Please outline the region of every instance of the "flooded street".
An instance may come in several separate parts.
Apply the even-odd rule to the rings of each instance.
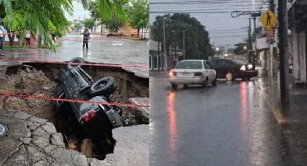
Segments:
[[[216,87],[210,87],[205,88],[196,86],[185,88],[179,87],[177,91],[172,91],[169,81],[162,75],[154,75],[150,81],[150,94],[152,106],[150,128],[151,141],[150,150],[151,156],[150,161],[150,165],[183,165],[208,165],[212,166],[229,165],[243,166],[250,165],[257,165],[261,166],[266,165],[275,166],[286,165],[295,163],[289,154],[289,148],[284,134],[288,132],[277,124],[275,118],[263,99],[257,86],[257,80],[247,81],[235,81],[228,83],[224,80],[219,80]]]

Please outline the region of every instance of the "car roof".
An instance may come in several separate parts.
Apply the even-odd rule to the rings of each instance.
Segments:
[[[186,61],[205,61],[207,60],[199,59],[184,59],[186,60],[182,60],[179,62]]]

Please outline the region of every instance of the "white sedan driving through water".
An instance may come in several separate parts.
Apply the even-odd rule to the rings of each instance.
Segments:
[[[216,71],[208,64],[206,60],[198,60],[194,59],[196,60],[183,60],[177,63],[174,69],[170,70],[169,75],[169,79],[173,90],[174,89],[175,90],[179,84],[186,86],[190,84],[200,84],[204,86],[205,88],[210,82],[212,85],[216,85]]]

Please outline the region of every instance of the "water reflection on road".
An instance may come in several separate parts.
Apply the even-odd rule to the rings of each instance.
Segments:
[[[180,165],[184,166],[187,165],[200,166],[207,165],[211,166],[230,165],[242,166],[257,165],[263,165],[278,166],[283,164],[283,156],[281,154],[284,147],[282,143],[283,138],[280,133],[280,129],[257,89],[256,80],[250,81],[235,81],[231,83],[225,83],[225,81],[218,81],[217,87],[212,87],[204,88],[195,86],[184,89],[180,88],[176,91],[172,91],[168,80],[162,75],[157,75],[150,78],[151,116],[151,124],[150,131],[151,135],[150,156],[150,165],[157,166]]]

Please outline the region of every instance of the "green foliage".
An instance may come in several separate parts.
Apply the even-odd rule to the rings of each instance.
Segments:
[[[130,23],[132,27],[137,29],[139,33],[139,31],[143,28],[147,28],[148,27],[149,17],[149,11],[148,0],[134,0],[130,3],[133,5],[127,9],[127,13],[129,20]]]
[[[79,0],[83,5],[86,9],[91,9],[92,5],[91,3],[97,3],[97,8],[94,9],[96,10],[98,9],[99,13],[98,11],[101,20],[108,21],[113,19],[114,15],[117,15],[118,17],[121,21],[125,21],[126,20],[126,16],[124,10],[124,4],[128,3],[130,1],[128,0]]]
[[[103,24],[105,24],[107,29],[112,32],[118,32],[118,31],[123,24],[123,22],[117,15],[113,15],[113,18],[111,20],[103,21]]]
[[[71,14],[72,10],[72,0],[39,0],[31,1],[17,0],[13,1],[9,0],[0,0],[0,4],[4,6],[6,13],[4,20],[4,24],[8,26],[10,30],[14,31],[18,31],[21,35],[22,38],[25,32],[25,31],[29,30],[34,36],[38,33],[42,34],[44,37],[44,42],[48,45],[55,49],[52,43],[50,33],[55,33],[61,35],[67,31],[69,23],[64,14],[64,10]]]
[[[213,56],[214,52],[210,43],[210,40],[208,36],[208,32],[206,31],[204,26],[195,18],[189,16],[189,14],[176,13],[172,15],[157,16],[151,27],[151,31],[153,40],[158,41],[163,43],[163,22],[165,22],[166,46],[167,49],[170,46],[177,46],[181,49],[183,49],[183,34],[185,31],[185,48],[186,58],[189,59],[197,58],[198,59],[206,59],[210,56]]]
[[[92,29],[95,25],[95,20],[93,19],[86,19],[84,22],[84,27],[89,29],[92,30]]]
[[[247,48],[245,51],[244,47],[247,47],[247,43],[239,43],[235,44],[235,47],[233,51],[236,55],[243,55],[247,53]]]
[[[117,32],[124,23],[125,21],[126,23],[126,16],[124,12],[124,6],[127,4],[128,0],[119,0],[115,2],[111,2],[107,0],[96,0],[98,1],[93,1],[89,2],[89,7],[92,18],[94,18],[94,20],[98,20],[102,23],[100,24],[105,24],[107,29],[112,32]],[[109,11],[109,13],[105,13],[105,11]],[[112,6],[111,7],[111,8],[108,7]]]
[[[78,32],[82,27],[81,23],[77,23],[74,25],[74,30],[75,28]]]
[[[90,1],[89,8],[92,19],[93,18],[96,20],[101,20],[100,17],[100,13],[98,3],[97,1],[92,1],[91,3]]]

